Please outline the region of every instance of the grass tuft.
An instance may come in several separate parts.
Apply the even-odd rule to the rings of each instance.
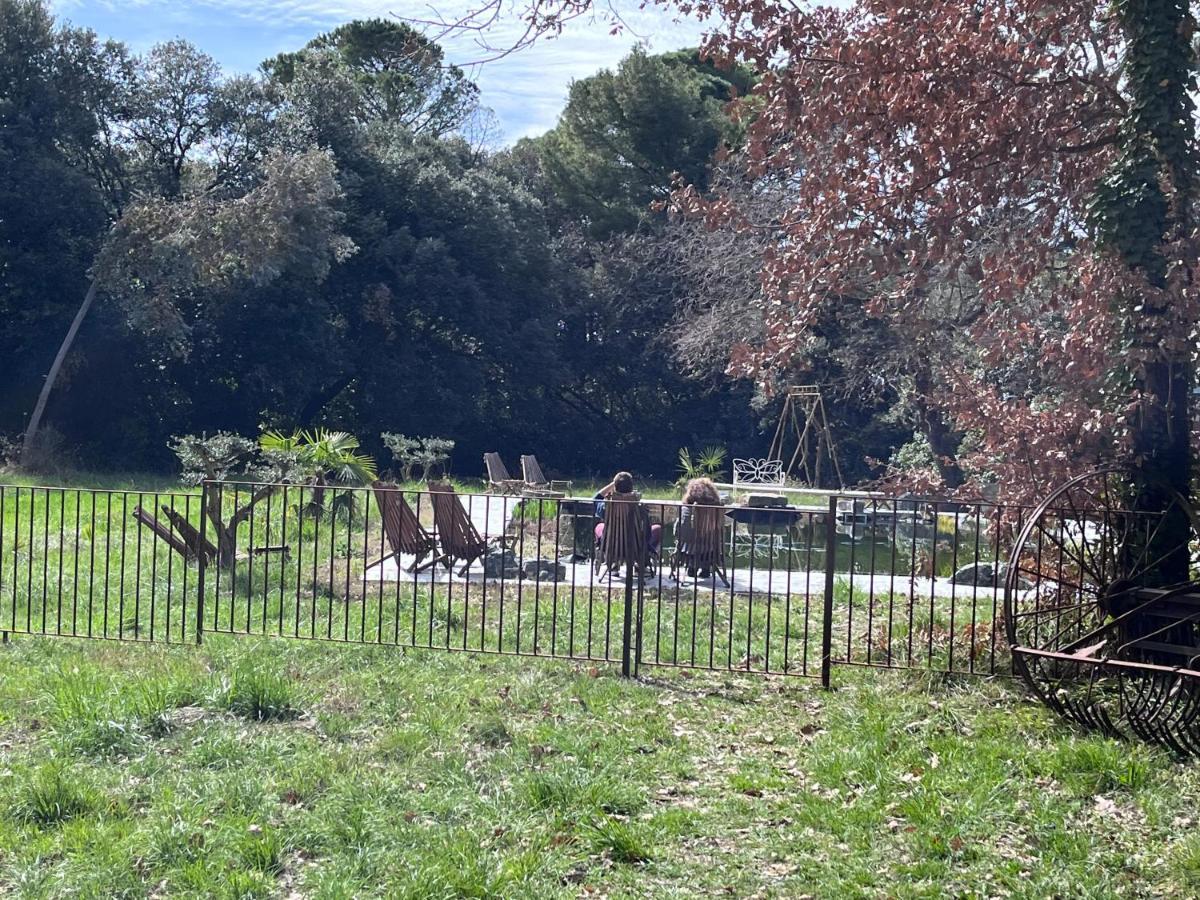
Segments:
[[[99,795],[94,789],[72,777],[60,765],[53,764],[31,771],[17,787],[9,809],[11,818],[20,823],[51,827],[92,813],[100,808],[101,802]]]
[[[244,868],[273,877],[279,874],[283,869],[284,843],[278,832],[270,827],[251,826],[237,842],[236,846],[237,854]]]
[[[244,662],[236,667],[231,674],[222,680],[214,698],[214,705],[244,718],[257,722],[294,720],[302,714],[300,698],[293,682],[283,673],[267,666],[250,662]]]
[[[1066,784],[1076,789],[1080,794],[1087,795],[1117,791],[1136,791],[1146,786],[1151,778],[1153,752],[1144,746],[1095,736],[1087,736],[1065,742],[1056,749],[1051,762],[1051,771]]]
[[[652,839],[641,826],[612,817],[595,817],[586,823],[584,830],[593,851],[604,855],[619,863],[636,864],[647,862],[653,858]]]

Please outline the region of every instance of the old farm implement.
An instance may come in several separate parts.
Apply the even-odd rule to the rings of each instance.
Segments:
[[[1049,708],[1085,726],[1112,735],[1131,735],[1159,743],[1179,753],[1200,755],[1200,587],[1194,560],[1197,518],[1189,500],[1166,488],[1138,487],[1127,470],[1115,467],[1098,470],[1073,479],[1050,494],[1023,524],[1012,551],[1005,584],[1005,624],[1016,670]]]

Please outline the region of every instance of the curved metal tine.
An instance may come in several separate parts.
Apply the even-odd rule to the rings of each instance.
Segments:
[[[1121,673],[1116,674],[1118,684],[1115,692],[1110,689],[1110,680],[1099,666],[1093,671],[1093,682],[1103,678],[1103,684],[1108,689],[1103,697],[1092,705],[1098,722],[1098,728],[1102,733],[1111,737],[1124,737],[1124,731],[1118,724],[1121,718],[1121,710],[1119,702],[1115,719],[1108,707],[1113,702],[1114,697],[1119,698],[1120,694]]]
[[[1106,734],[1116,735],[1120,733],[1106,707],[1103,701],[1105,699],[1097,687],[1108,684],[1101,666],[1090,667],[1088,675],[1088,686],[1083,702],[1077,705],[1081,714],[1088,718],[1089,726]]]
[[[1060,687],[1065,679],[1065,675],[1059,677],[1056,681],[1048,670],[1050,666],[1048,661],[1035,658],[1029,659],[1026,663],[1031,679],[1042,684],[1043,688],[1038,690],[1045,704],[1061,715],[1068,715],[1062,698],[1070,695],[1064,690],[1060,695]]]
[[[1093,701],[1091,700],[1093,684],[1089,684],[1087,690],[1081,700],[1068,688],[1056,687],[1051,694],[1055,699],[1064,716],[1073,720],[1088,729],[1096,729],[1100,726],[1092,712]],[[1080,664],[1069,664],[1064,667],[1064,672],[1058,681],[1059,687],[1068,680],[1068,673],[1073,670],[1076,677],[1080,668]],[[1072,683],[1078,678],[1071,678]]]
[[[1154,739],[1161,745],[1180,755],[1188,755],[1184,746],[1178,739],[1178,735],[1172,715],[1169,711],[1167,714],[1148,721],[1147,726]],[[1158,676],[1153,680],[1164,683],[1173,682],[1177,679],[1168,676]],[[1161,689],[1166,693],[1170,694],[1170,686],[1165,686]]]
[[[1116,736],[1120,733],[1115,727],[1107,711],[1099,702],[1090,699],[1085,701],[1068,700],[1066,704],[1070,717],[1087,729],[1111,736]]]
[[[1161,743],[1165,743],[1160,733],[1161,704],[1151,701],[1150,696],[1158,692],[1152,673],[1140,673],[1137,677],[1130,673],[1123,674],[1120,679],[1120,686],[1124,717],[1132,732],[1141,739]]]
[[[1172,750],[1183,756],[1199,754],[1200,750],[1195,741],[1191,728],[1196,721],[1200,700],[1194,679],[1187,676],[1175,675],[1173,676],[1161,676],[1161,680],[1170,682],[1166,692],[1170,700],[1170,709],[1160,722],[1160,729]]]
[[[1096,726],[1086,711],[1086,704],[1080,704],[1068,697],[1063,699],[1062,704],[1063,715],[1088,730],[1095,730]]]
[[[1116,723],[1109,713],[1106,707],[1100,706],[1096,706],[1097,716],[1100,723],[1098,729],[1104,735],[1115,738],[1120,738],[1124,737],[1124,732]]]
[[[1182,690],[1179,676],[1154,673],[1141,679],[1152,687],[1142,689],[1142,695],[1155,695],[1159,699],[1153,704],[1145,703],[1128,711],[1131,722],[1140,735],[1159,744],[1180,755],[1188,755],[1190,752],[1183,741],[1183,730],[1179,727],[1183,721],[1191,701],[1186,690]]]
[[[1189,755],[1200,756],[1200,685],[1193,677],[1186,678],[1187,686],[1180,692],[1186,695],[1187,700],[1176,725],[1177,736]]]

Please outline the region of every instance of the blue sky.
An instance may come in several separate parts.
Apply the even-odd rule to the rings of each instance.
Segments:
[[[446,17],[470,7],[470,0],[51,0],[57,16],[124,42],[140,52],[161,41],[182,37],[214,56],[228,71],[252,72],[263,59],[282,51],[299,48],[314,35],[354,18],[395,16],[426,19],[433,8]],[[698,43],[702,26],[659,9],[640,10],[640,0],[612,0],[612,5],[629,27],[623,34],[612,36],[609,20],[576,20],[561,36],[471,70],[481,88],[483,104],[494,110],[504,143],[551,128],[563,104],[570,81],[614,65],[637,42],[652,52],[663,52]],[[466,65],[488,55],[465,33],[443,41],[451,61]],[[490,40],[504,46],[506,35],[517,34],[521,24],[512,17],[496,26]]]

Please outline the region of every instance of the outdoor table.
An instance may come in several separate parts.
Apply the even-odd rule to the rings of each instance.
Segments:
[[[760,535],[773,537],[781,533],[786,536],[786,546],[791,546],[791,542],[797,537],[797,532],[806,525],[810,526],[828,513],[827,507],[815,506],[754,507],[735,506],[727,509],[725,513],[731,524],[730,544],[731,549],[739,539],[739,525],[743,526],[742,541],[752,543]]]
[[[754,507],[739,506],[727,508],[725,514],[735,526],[739,524],[750,526],[754,530],[761,528],[788,528],[796,524],[797,519],[813,512],[826,512],[824,507]]]
[[[564,498],[557,501],[560,515],[571,515],[573,526],[573,561],[591,560],[594,551],[595,505],[596,501],[590,498]]]

